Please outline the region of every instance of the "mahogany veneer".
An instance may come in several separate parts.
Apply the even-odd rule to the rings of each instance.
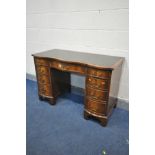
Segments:
[[[101,125],[106,126],[109,116],[111,115],[112,109],[116,107],[117,101],[117,96],[119,87],[119,83],[121,72],[121,67],[123,62],[123,58],[119,57],[115,57],[96,54],[85,53],[69,51],[55,49],[35,54],[33,54],[34,58],[36,72],[38,84],[38,94],[40,99],[43,100],[45,99],[49,101],[50,104],[54,105],[56,102],[56,98],[62,93],[66,91],[71,91],[70,78],[70,74],[71,72],[87,76],[86,77],[85,85],[86,87],[85,92],[84,115],[85,120],[91,118],[89,117],[94,117],[101,121]]]

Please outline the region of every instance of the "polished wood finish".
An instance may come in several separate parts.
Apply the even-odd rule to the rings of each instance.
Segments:
[[[87,86],[91,87],[89,86],[91,86],[97,89],[104,90],[108,90],[109,86],[109,80],[107,79],[102,79],[96,78],[89,76],[87,76],[86,80]]]
[[[104,78],[110,78],[111,76],[111,71],[109,70],[104,70],[93,68],[89,68],[88,66],[87,73],[87,74],[94,77],[106,79]]]
[[[89,96],[95,99],[106,101],[107,101],[109,92],[108,91],[104,91],[96,89],[93,87],[86,87],[86,96]]]
[[[54,105],[58,96],[66,91],[71,91],[70,78],[70,74],[71,72],[82,75],[86,76],[86,82],[84,110],[84,118],[87,119],[91,118],[95,118],[100,121],[101,125],[106,126],[108,119],[112,113],[112,109],[116,107],[117,102],[117,98],[119,86],[119,82],[121,73],[121,67],[123,62],[123,58],[101,55],[87,53],[75,52],[71,51],[59,50],[55,49],[55,50],[46,51],[41,53],[33,54],[34,58],[35,65],[38,84],[38,94],[40,100],[48,100],[50,104]]]
[[[88,97],[86,99],[85,105],[85,109],[86,109],[95,113],[99,114],[100,113],[102,115],[106,115],[106,106],[107,102],[105,101],[106,102],[98,100]]]
[[[59,61],[54,61],[50,62],[50,65],[51,67],[59,70],[72,72],[76,73],[85,74],[86,70],[85,67],[80,65],[80,66],[76,64],[70,63],[66,63]]]
[[[40,65],[47,66],[49,65],[48,61],[46,59],[38,58],[39,59],[35,59],[35,61],[36,65]]]
[[[37,65],[36,67],[36,71],[38,74],[45,75],[43,74],[48,75],[49,73],[49,68],[45,66],[39,66],[37,63],[36,65]]]

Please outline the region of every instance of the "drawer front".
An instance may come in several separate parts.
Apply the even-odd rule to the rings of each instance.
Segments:
[[[78,73],[84,74],[85,72],[85,67],[77,65],[65,63],[57,61],[52,61],[50,64],[51,67],[61,70],[73,72]]]
[[[104,91],[93,89],[95,88],[87,87],[86,90],[86,95],[91,97],[105,101],[108,99],[108,91]]]
[[[37,65],[41,65],[48,66],[48,60],[40,58],[35,58],[35,64]]]
[[[38,82],[39,92],[39,94],[47,96],[51,96],[51,90],[50,85],[43,84],[39,84]]]
[[[111,72],[109,71],[105,71],[97,69],[93,69],[89,68],[88,67],[87,74],[95,77],[104,78],[110,78],[111,76]]]
[[[96,87],[95,88],[104,90],[108,90],[109,86],[109,80],[107,79],[100,79],[92,77],[87,77],[86,81],[88,82],[86,83],[92,87]]]
[[[88,98],[87,97],[85,105],[85,109],[87,110],[101,114],[106,114],[106,103],[94,100],[92,100]]]
[[[64,70],[73,72],[78,73],[85,74],[85,68],[81,66],[73,65],[66,65],[64,68]]]
[[[52,67],[58,69],[63,70],[63,69],[65,65],[66,64],[58,61],[53,61],[51,62],[50,63],[50,67]]]
[[[50,84],[49,76],[45,75],[39,75],[38,78],[38,82],[42,84]]]
[[[40,74],[44,74],[49,75],[49,68],[44,66],[36,66],[37,73]]]

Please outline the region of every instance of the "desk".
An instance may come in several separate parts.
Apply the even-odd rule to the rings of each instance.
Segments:
[[[85,84],[85,91],[84,114],[84,118],[87,119],[94,117],[100,121],[101,125],[106,126],[109,116],[111,115],[112,109],[116,107],[117,101],[117,97],[119,88],[119,84],[123,59],[124,58],[118,57],[95,54],[77,52],[65,50],[54,49],[32,55],[34,58],[38,86],[38,93],[40,100],[48,100],[51,105],[54,105],[58,96],[66,91],[71,91],[70,76],[70,72],[83,75],[86,77]]]

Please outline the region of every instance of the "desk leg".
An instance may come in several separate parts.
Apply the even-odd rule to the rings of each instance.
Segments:
[[[115,109],[117,107],[117,103],[115,103],[114,106]]]
[[[44,100],[42,96],[40,94],[39,96],[39,100],[42,101]]]
[[[88,120],[90,116],[89,115],[85,110],[84,112],[84,119]]]
[[[108,119],[109,118],[103,117],[98,117],[88,113],[87,111],[84,111],[84,119],[89,120],[90,117],[95,118],[99,121],[100,121],[101,126],[105,127],[107,125]]]
[[[55,98],[51,98],[50,97],[49,102],[51,105],[55,105],[56,103],[56,99]]]
[[[50,98],[44,97],[40,95],[39,96],[39,100],[42,101],[47,101],[51,104],[49,105],[55,105],[56,103],[56,99],[54,98]]]
[[[105,127],[107,124],[108,120],[105,118],[100,118],[100,124]]]

